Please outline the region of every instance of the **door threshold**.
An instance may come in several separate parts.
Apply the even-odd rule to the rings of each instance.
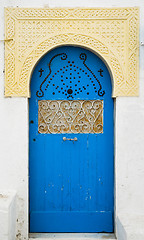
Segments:
[[[56,239],[65,240],[103,240],[112,240],[116,239],[114,234],[104,233],[33,233],[29,234],[29,240],[35,240],[33,239],[40,240],[52,240]]]

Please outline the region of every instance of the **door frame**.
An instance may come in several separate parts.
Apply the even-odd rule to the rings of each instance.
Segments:
[[[113,173],[114,177],[113,181],[114,185],[113,188],[114,186],[114,218],[113,222],[114,226],[114,234],[116,231],[116,176],[115,171],[116,173],[115,154],[116,156],[115,151],[116,143],[115,139],[116,127],[116,108],[116,98],[112,96],[114,103],[113,115],[113,121],[114,137],[113,135],[114,143],[114,160],[113,158],[114,164]],[[55,48],[63,46],[75,46],[79,47],[84,48],[92,52],[96,55],[103,61],[107,68],[109,72],[111,80],[112,89],[112,93],[113,95],[114,81],[113,75],[111,69],[105,59],[98,53],[92,49],[88,47],[82,46],[84,45],[70,44],[62,44],[55,47],[53,47],[47,51],[44,55],[43,54],[35,64],[31,73],[31,77],[36,65],[44,56],[45,55],[49,52]],[[29,195],[29,177],[28,180],[28,216],[29,216],[29,200],[30,202]],[[29,98],[28,100],[28,133],[29,131]],[[29,227],[30,222],[29,217],[28,217],[28,234],[30,234]],[[29,155],[28,157],[28,170],[29,168]],[[29,148],[29,136],[28,138],[28,150]],[[29,175],[29,169],[28,171],[28,177]],[[30,84],[29,87],[30,88]],[[28,90],[30,91],[30,89]],[[67,234],[66,232],[65,234]],[[31,81],[31,78],[30,79]]]

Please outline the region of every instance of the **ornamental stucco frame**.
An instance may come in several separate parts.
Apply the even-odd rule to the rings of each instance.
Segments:
[[[33,69],[39,59],[51,49],[63,45],[76,45],[90,49],[103,58],[112,73],[113,97],[122,96],[138,96],[139,58],[139,10],[136,6],[132,8],[107,8],[85,9],[77,8],[73,9],[63,8],[59,9],[39,8],[6,8],[5,11],[5,96],[30,97],[30,80]]]

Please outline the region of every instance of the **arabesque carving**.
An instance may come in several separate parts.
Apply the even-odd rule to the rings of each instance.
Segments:
[[[138,73],[139,63],[138,59],[139,53],[139,9],[135,7],[133,8],[110,8],[82,9],[78,8],[74,9],[53,9],[43,8],[39,9],[27,8],[5,8],[5,39],[8,41],[5,41],[5,96],[19,96],[30,97],[30,81],[32,72],[35,65],[40,58],[52,48],[67,44],[73,45],[77,45],[88,48],[100,55],[107,64],[112,75],[113,93],[113,97],[120,96],[138,96]]]

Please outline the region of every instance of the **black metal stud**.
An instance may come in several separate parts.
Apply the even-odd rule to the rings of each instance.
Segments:
[[[73,92],[73,90],[72,89],[68,89],[67,92],[68,94],[72,94]]]

